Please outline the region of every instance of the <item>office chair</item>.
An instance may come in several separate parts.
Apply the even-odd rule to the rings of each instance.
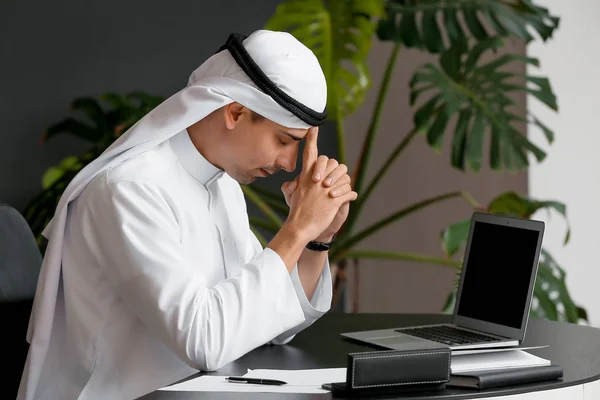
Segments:
[[[2,377],[3,384],[0,388],[0,398],[16,398],[17,393],[29,346],[26,340],[26,335],[34,296],[41,265],[42,257],[32,232],[24,218],[16,209],[4,204],[0,204],[0,346],[6,351],[2,351],[2,363],[5,367]]]

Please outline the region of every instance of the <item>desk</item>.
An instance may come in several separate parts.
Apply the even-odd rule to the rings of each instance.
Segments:
[[[454,399],[487,399],[552,400],[556,399],[585,400],[600,399],[600,330],[592,327],[538,320],[530,320],[524,345],[550,344],[548,348],[531,350],[532,354],[547,358],[564,368],[564,380],[493,389],[483,391],[451,388],[424,397],[414,394],[386,398]],[[450,322],[451,316],[443,315],[351,314],[329,313],[299,334],[286,346],[262,346],[210,375],[244,375],[248,369],[300,369],[346,367],[346,353],[372,350],[373,348],[341,339],[338,333],[371,329],[381,329],[413,325]],[[332,395],[259,393],[208,393],[157,391],[140,398],[144,400],[189,400],[193,399],[218,400],[235,398],[252,399],[286,399],[290,400],[329,399]]]

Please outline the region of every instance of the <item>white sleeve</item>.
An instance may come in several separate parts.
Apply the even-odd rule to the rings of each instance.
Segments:
[[[209,288],[197,260],[185,260],[180,242],[180,231],[176,216],[166,198],[157,188],[145,183],[103,181],[84,205],[93,226],[90,230],[95,251],[105,273],[126,305],[176,354],[193,368],[210,371],[215,370],[305,322],[304,306],[296,294],[296,286],[281,258],[272,249],[266,249],[257,254],[241,269],[240,273]],[[200,241],[199,245],[219,245]]]
[[[309,301],[303,288],[298,274],[297,265],[290,275],[296,295],[304,313],[305,319],[302,323],[284,332],[272,340],[270,343],[275,344],[285,344],[291,341],[296,334],[306,328],[323,315],[328,312],[331,306],[332,296],[332,282],[329,261],[327,258],[317,286],[311,300]],[[262,246],[254,234],[250,230],[251,239],[249,242],[253,245],[254,254],[258,253],[262,250]]]

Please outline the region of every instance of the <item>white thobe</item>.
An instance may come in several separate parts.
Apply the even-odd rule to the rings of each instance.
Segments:
[[[97,176],[70,207],[63,253],[62,278],[57,307],[65,312],[57,312],[48,351],[35,397],[41,399],[128,399],[138,397],[202,370],[215,370],[266,343],[283,344],[330,309],[332,295],[331,278],[327,261],[312,300],[307,300],[296,269],[290,274],[280,256],[268,247],[264,250],[250,229],[244,198],[239,184],[200,155],[185,130],[163,144]]]

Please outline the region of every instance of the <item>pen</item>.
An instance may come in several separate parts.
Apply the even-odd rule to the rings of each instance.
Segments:
[[[261,384],[266,385],[283,385],[288,383],[283,381],[278,380],[258,378],[236,377],[228,377],[227,379],[229,382],[240,383]]]

